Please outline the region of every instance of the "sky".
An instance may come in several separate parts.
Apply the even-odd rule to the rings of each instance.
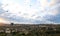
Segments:
[[[26,24],[43,24],[48,23],[48,24],[52,23],[57,24],[55,23],[60,23],[60,0],[0,0],[0,22],[7,23],[13,23],[11,22],[15,23]]]

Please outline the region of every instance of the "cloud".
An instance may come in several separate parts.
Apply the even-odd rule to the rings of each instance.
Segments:
[[[50,16],[49,18],[49,15],[46,19],[46,20],[56,23],[60,23],[60,19],[59,21],[60,16],[59,15],[57,16]]]
[[[59,11],[58,13],[58,8],[56,8],[60,6],[60,4],[54,4],[57,2],[54,0],[49,1],[51,2],[47,2],[47,0],[17,0],[17,3],[15,0],[3,0],[2,3],[3,4],[0,9],[1,12],[0,13],[1,13],[0,16],[0,17],[7,18],[10,22],[23,23],[37,23],[35,24],[40,23],[56,23],[52,21],[54,20],[51,21],[51,19],[55,17],[57,14],[58,16]],[[17,4],[18,1],[23,1],[19,3],[18,2]],[[51,17],[51,18],[50,19],[50,17]],[[56,19],[57,19],[57,18],[56,17]]]

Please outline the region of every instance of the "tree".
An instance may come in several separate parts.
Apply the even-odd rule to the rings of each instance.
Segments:
[[[12,27],[14,24],[15,23],[11,23]]]

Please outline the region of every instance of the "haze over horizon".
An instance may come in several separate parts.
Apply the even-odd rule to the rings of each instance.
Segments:
[[[50,24],[51,23],[60,23],[60,0],[0,0],[0,22],[5,23],[12,23],[10,22],[17,23],[24,23],[22,24],[26,23],[25,24],[31,23],[29,24],[35,24],[46,23]]]

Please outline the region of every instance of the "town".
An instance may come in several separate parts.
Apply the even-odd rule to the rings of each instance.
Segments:
[[[0,26],[0,36],[60,36],[60,25],[58,24],[16,24],[12,23],[10,24],[6,24],[2,26]]]

